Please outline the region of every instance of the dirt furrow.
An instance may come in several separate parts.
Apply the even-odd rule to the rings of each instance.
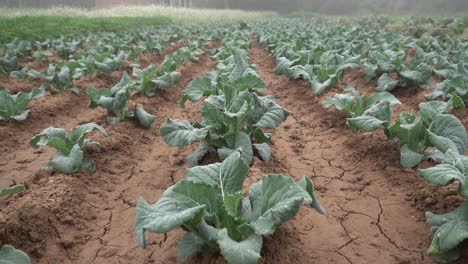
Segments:
[[[80,124],[94,122],[104,126],[106,112],[100,108],[90,109],[87,107],[89,99],[86,95],[86,88],[92,85],[101,88],[109,88],[118,83],[124,71],[126,71],[131,74],[130,62],[126,61],[124,67],[117,71],[110,73],[102,73],[95,76],[86,76],[75,82],[75,85],[81,90],[80,94],[75,94],[69,91],[65,91],[55,94],[51,94],[47,93],[44,97],[32,101],[29,105],[30,112],[26,121],[19,123],[13,121],[0,123],[0,152],[5,153],[3,158],[0,162],[0,187],[5,187],[17,182],[23,182],[32,177],[50,158],[55,151],[49,148],[44,148],[34,151],[29,144],[29,138],[50,126],[63,127],[67,129],[71,129]],[[183,45],[178,42],[163,50],[160,54],[142,54],[139,63],[146,67],[152,62],[158,65],[162,62],[164,56],[172,53]],[[7,78],[9,82],[5,83],[6,87],[27,92],[40,85],[40,81],[36,81],[32,83]],[[0,86],[3,80],[0,77]],[[146,102],[142,102],[144,107]]]
[[[155,98],[136,98],[158,114],[158,119],[151,134],[138,148],[127,154],[133,158],[135,164],[132,174],[124,179],[109,196],[107,206],[114,215],[106,233],[100,237],[98,246],[102,248],[93,263],[144,263],[156,260],[157,263],[175,263],[177,244],[180,237],[180,232],[172,232],[167,235],[149,235],[148,249],[141,249],[136,242],[134,225],[135,217],[135,206],[140,195],[149,201],[154,202],[161,197],[163,192],[177,181],[183,178],[187,164],[185,158],[194,151],[195,145],[185,149],[172,148],[166,145],[160,136],[158,129],[166,118],[181,119],[186,119],[192,122],[197,121],[200,111],[201,103],[191,104],[184,110],[178,107],[178,102],[181,92],[194,77],[203,75],[208,71],[214,69],[216,64],[207,57],[203,57],[199,63],[188,63],[181,71],[182,77],[177,86],[166,94]],[[83,258],[90,255],[85,251],[79,255]]]
[[[94,155],[98,170],[91,176],[81,172],[69,177],[58,173],[52,175],[29,163],[18,170],[23,174],[31,169],[32,179],[25,183],[30,187],[27,191],[2,202],[0,241],[8,242],[28,252],[36,263],[49,263],[57,261],[63,263],[143,263],[155,256],[161,260],[161,251],[172,251],[178,240],[177,232],[168,236],[157,236],[150,239],[148,249],[144,250],[138,247],[134,233],[135,205],[141,194],[150,201],[158,199],[164,190],[183,176],[186,165],[185,158],[195,147],[182,150],[168,147],[159,135],[159,127],[166,118],[180,118],[192,120],[199,112],[200,104],[193,104],[185,110],[178,108],[178,102],[181,92],[194,77],[202,75],[215,68],[215,63],[207,55],[195,63],[190,62],[179,68],[182,76],[176,86],[159,93],[153,98],[136,95],[131,99],[142,104],[148,112],[155,113],[158,117],[152,128],[145,130],[132,121],[125,121],[113,126],[105,125],[105,114],[97,112],[90,121],[103,124],[109,135],[108,139],[98,135],[94,136],[103,146]],[[60,117],[61,122],[52,124],[57,126],[62,125],[71,128],[81,122],[82,114],[87,111],[87,97],[70,103],[77,113],[72,122],[64,116]],[[52,123],[43,120],[37,128],[32,125],[28,128],[40,131]],[[11,163],[16,163],[18,155],[12,148],[13,155]],[[173,262],[175,254],[167,254],[168,262]],[[43,165],[50,156],[45,152]],[[22,141],[29,139],[27,130]],[[6,134],[12,131],[5,127]],[[38,152],[30,155],[37,156]]]
[[[408,200],[409,189],[398,185],[399,177],[418,177],[413,169],[406,170],[399,167],[398,153],[391,142],[385,142],[384,135],[377,132],[353,134],[345,124],[345,116],[337,111],[324,109],[321,105],[321,101],[330,94],[317,99],[306,82],[291,80],[285,76],[274,75],[274,61],[265,50],[254,43],[251,53],[251,62],[258,65],[257,70],[269,89],[268,94],[274,95],[280,105],[290,110],[292,114],[282,126],[274,130],[272,148],[273,160],[267,163],[256,162],[252,174],[253,178],[272,171],[288,174],[297,179],[306,174],[312,177],[319,193],[319,197],[327,211],[326,215],[322,216],[310,209],[303,208],[300,214],[292,221],[281,226],[276,234],[266,241],[264,247],[264,263],[310,263],[312,258],[314,263],[433,263],[425,254],[430,238],[429,229],[424,222],[423,213],[415,209]],[[388,177],[389,172],[399,172],[393,177]]]

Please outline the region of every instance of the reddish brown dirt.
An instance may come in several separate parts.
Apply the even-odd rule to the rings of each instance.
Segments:
[[[15,78],[11,78],[7,76],[3,75],[0,75],[0,86],[2,86],[8,88],[12,93],[25,92],[30,92],[33,88],[37,88],[41,86],[41,81],[39,80],[29,81],[25,81]]]
[[[460,35],[460,38],[468,38],[468,28],[465,28],[464,32]]]
[[[142,104],[148,112],[157,114],[158,119],[151,129],[145,130],[130,121],[122,122],[115,126],[105,125],[105,112],[100,109],[87,109],[88,98],[84,95],[84,90],[89,84],[108,87],[118,82],[123,71],[100,75],[95,78],[83,78],[78,85],[83,92],[79,95],[65,92],[39,99],[31,104],[31,114],[26,123],[2,123],[0,132],[2,137],[2,153],[8,153],[0,165],[1,183],[2,188],[16,182],[26,182],[27,191],[1,202],[2,210],[0,216],[0,244],[10,243],[28,252],[36,263],[48,263],[56,261],[63,263],[115,263],[119,261],[126,263],[144,263],[152,251],[140,249],[134,238],[133,222],[135,217],[134,205],[140,195],[144,195],[148,199],[161,195],[163,191],[183,176],[184,159],[195,147],[180,151],[166,146],[159,135],[158,128],[166,118],[198,119],[194,113],[199,113],[199,106],[191,105],[184,111],[178,107],[179,96],[190,80],[214,68],[215,64],[206,56],[196,64],[190,62],[178,69],[183,76],[176,86],[151,98],[136,95],[132,100]],[[54,152],[46,148],[34,151],[27,143],[30,137],[51,125],[70,129],[79,124],[87,122],[94,122],[104,126],[109,134],[109,138],[97,137],[103,146],[94,156],[98,169],[92,176],[81,173],[72,176],[58,174],[52,175],[42,172],[41,168]],[[171,254],[167,258],[175,258]]]
[[[444,211],[456,207],[461,201],[453,186],[446,188],[437,188],[429,184],[419,177],[415,169],[404,169],[399,166],[399,154],[393,143],[385,141],[383,131],[353,134],[345,124],[345,116],[335,110],[322,109],[321,103],[323,99],[332,95],[333,91],[317,99],[306,82],[291,80],[284,76],[277,76],[272,73],[274,63],[273,59],[266,60],[267,55],[266,51],[253,46],[251,60],[258,65],[258,71],[279,103],[294,114],[279,128],[273,131],[273,142],[272,147],[273,161],[266,163],[256,163],[252,171],[258,176],[275,170],[298,178],[304,175],[311,175],[320,193],[320,197],[328,211],[325,218],[305,208],[294,220],[282,226],[281,234],[275,236],[265,244],[266,255],[273,254],[272,260],[280,260],[285,263],[310,263],[310,259],[317,263],[433,263],[425,254],[430,237],[428,228],[424,221],[423,210]],[[354,84],[359,90],[364,82],[364,74],[358,75]],[[290,235],[292,241],[286,242],[285,233]]]
[[[152,128],[144,130],[131,121],[125,121],[113,126],[105,124],[105,113],[100,109],[88,109],[84,89],[90,84],[110,87],[118,81],[123,71],[80,80],[78,87],[83,91],[79,96],[68,92],[45,97],[33,102],[28,120],[24,124],[8,123],[0,125],[0,151],[6,156],[0,160],[0,186],[6,186],[16,182],[26,182],[28,190],[0,202],[0,244],[10,243],[28,252],[36,263],[176,263],[177,244],[183,232],[179,230],[163,235],[148,235],[148,249],[141,249],[134,239],[135,203],[141,195],[150,202],[158,201],[165,189],[184,177],[184,170],[188,166],[185,159],[195,149],[195,145],[185,149],[169,148],[159,135],[159,127],[166,118],[180,118],[195,121],[199,120],[201,103],[189,104],[185,110],[178,108],[178,102],[181,92],[192,79],[214,69],[216,63],[205,57],[196,63],[190,62],[180,68],[182,77],[176,86],[151,98],[135,95],[132,100],[142,104],[148,112],[156,114],[158,118]],[[270,162],[253,161],[246,186],[260,179],[262,175],[274,172],[286,174],[298,179],[305,174],[311,176],[327,213],[323,216],[304,206],[294,219],[278,227],[276,234],[265,239],[261,263],[412,263],[433,263],[425,254],[430,238],[429,230],[424,221],[423,210],[445,211],[460,203],[452,188],[435,188],[420,178],[414,169],[402,169],[399,165],[399,154],[392,142],[386,142],[382,131],[354,134],[345,125],[345,116],[337,111],[323,109],[320,102],[334,92],[317,98],[305,82],[292,80],[273,74],[274,60],[254,42],[251,52],[251,62],[258,65],[257,70],[279,103],[293,113],[288,120],[273,132],[272,152],[273,156]],[[72,128],[85,122],[95,122],[105,127],[110,137],[94,136],[102,145],[101,149],[91,154],[97,164],[97,171],[92,175],[81,173],[70,176],[42,171],[41,166],[45,164],[54,151],[47,149],[33,150],[28,144],[29,138],[48,126]],[[214,256],[198,256],[189,263],[224,263],[222,258]],[[466,120],[467,112],[461,109],[456,115]],[[461,264],[468,259],[466,252]],[[155,64],[161,62],[148,60]]]

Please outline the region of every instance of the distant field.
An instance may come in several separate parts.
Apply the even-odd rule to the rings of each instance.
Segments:
[[[241,20],[251,20],[272,17],[276,15],[274,12],[251,12],[236,10],[170,8],[157,6],[126,6],[120,7],[91,10],[72,8],[30,9],[8,8],[0,8],[0,46],[16,38],[31,40],[35,40],[58,37],[64,34],[70,34],[77,35],[102,31],[120,32],[143,26],[177,23],[214,22],[218,21]]]
[[[67,16],[57,16],[35,15],[33,16],[18,16],[0,17],[0,45],[7,43],[16,38],[28,40],[40,40],[48,38],[56,38],[68,34],[79,35],[104,31],[116,32],[130,30],[134,28],[151,25],[167,24],[171,22],[171,18],[162,16],[148,17],[89,17]]]
[[[201,9],[173,8],[150,5],[148,6],[123,6],[111,8],[89,10],[77,8],[60,8],[38,9],[0,8],[0,17],[36,16],[57,16],[80,17],[152,17],[163,16],[171,18],[175,22],[187,22],[185,23],[220,21],[244,19],[242,20],[248,20],[271,17],[277,15],[275,12],[262,11],[258,12],[254,12],[238,10]]]

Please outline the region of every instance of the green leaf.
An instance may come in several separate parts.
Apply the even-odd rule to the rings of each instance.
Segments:
[[[372,63],[367,61],[367,62],[364,63],[365,71],[365,78],[366,82],[368,82],[374,78],[378,75],[378,66],[373,64]]]
[[[458,246],[465,240],[468,239],[468,202],[464,202],[461,206],[450,213],[438,215],[428,212],[426,212],[426,219],[431,228],[433,235],[432,242],[428,250],[428,254],[436,260],[445,263],[453,261],[460,257]]]
[[[81,166],[86,172],[90,173],[94,173],[96,170],[96,166],[94,160],[90,158],[84,158]]]
[[[393,94],[386,92],[378,92],[380,93],[375,93],[366,98],[365,101],[366,105],[369,106],[376,104],[383,101],[388,102],[391,104],[389,105],[401,104],[401,103]]]
[[[184,235],[179,241],[179,243],[177,261],[182,263],[186,261],[191,257],[199,253],[203,252],[205,247],[207,246],[205,240],[198,236],[190,232]]]
[[[253,139],[259,144],[264,143],[270,143],[271,139],[271,133],[265,133],[261,130],[263,129],[254,129],[253,135]]]
[[[206,128],[198,129],[194,128],[188,121],[182,120],[175,120],[167,119],[162,125],[160,129],[160,133],[166,143],[171,146],[178,147],[185,147],[193,142],[201,141],[207,137],[208,131]]]
[[[25,110],[25,111],[18,115],[12,116],[10,116],[10,118],[16,121],[21,122],[25,120],[26,120],[27,117],[30,111],[31,110]]]
[[[202,218],[200,222],[197,226],[198,231],[203,238],[208,241],[215,241],[219,239],[219,229],[213,227],[206,223],[206,221]],[[217,251],[218,251],[218,249],[214,250]]]
[[[206,155],[209,153],[216,154],[216,149],[215,149],[212,147],[206,142],[202,142],[197,148],[194,153],[193,153],[187,157],[187,160],[191,167],[197,166],[199,161]]]
[[[250,164],[253,156],[252,144],[249,136],[243,132],[238,132],[235,134],[226,136],[225,139],[228,147],[223,147],[218,149],[218,155],[221,160],[224,160],[228,157],[234,152],[240,148],[242,151],[242,158],[246,164]]]
[[[253,146],[260,156],[264,161],[269,161],[271,158],[271,150],[268,144],[266,143],[262,143],[258,144],[253,144]]]
[[[304,195],[304,199],[306,203],[307,203],[314,209],[321,214],[325,214],[325,210],[320,204],[315,194],[315,189],[313,184],[309,177],[305,176],[303,176],[303,178],[299,181],[298,185],[305,191],[306,191],[307,195]]]
[[[228,76],[229,80],[234,81],[238,80],[240,78],[245,75],[245,74],[248,70],[248,66],[249,66],[247,61],[247,54],[246,50],[240,49],[234,49],[233,52],[233,59],[234,61],[232,70],[229,74]]]
[[[181,74],[178,72],[174,72],[176,71],[172,72],[166,73],[165,74],[159,77],[152,81],[157,85],[157,87],[166,89],[172,87],[180,78]]]
[[[438,116],[436,120],[432,123],[429,129],[429,139],[432,144],[437,147],[440,151],[445,152],[451,148],[456,149],[461,154],[463,154],[465,150],[468,143],[468,135],[466,130],[464,126],[459,119],[452,115],[447,114],[443,114]]]
[[[250,225],[243,219],[239,217],[240,213],[240,207],[241,203],[242,193],[239,193],[230,195],[225,198],[227,198],[224,203],[220,205],[220,218],[221,226],[227,229],[229,237],[236,241],[241,241],[251,235],[254,231]]]
[[[212,86],[211,79],[207,77],[197,77],[192,81],[190,82],[183,94],[186,98],[193,102],[196,102],[201,100],[203,96],[207,96],[215,92],[213,88],[212,90]]]
[[[463,108],[464,104],[462,100],[457,96],[453,96],[449,101],[445,102],[440,101],[436,101],[426,102],[419,104],[420,112],[419,110],[419,115],[424,122],[428,127],[440,114],[448,114],[455,108]]]
[[[235,193],[231,193],[225,196],[223,206],[225,210],[228,214],[229,215],[233,217],[238,217],[241,208],[242,194],[242,190],[238,191],[240,192]]]
[[[80,94],[80,89],[77,87],[71,87],[70,89],[73,93],[78,94]]]
[[[377,84],[376,91],[379,92],[390,91],[397,87],[399,84],[399,80],[396,80],[390,77],[388,74],[384,73],[385,74],[382,74],[378,81],[378,86]]]
[[[119,123],[121,120],[122,122],[122,118],[117,116],[116,117],[112,116],[108,116],[106,119],[106,122],[111,125],[115,125]]]
[[[33,148],[37,148],[40,146],[47,145],[48,141],[53,138],[60,138],[65,139],[66,135],[66,133],[65,129],[61,128],[49,127],[37,135],[31,138],[30,140],[30,144],[31,144]],[[42,137],[47,137],[43,140],[41,140]]]
[[[305,199],[305,190],[291,178],[289,177],[277,174],[269,174],[260,181],[252,185],[250,191],[250,199],[252,206],[252,212],[251,225],[257,234],[266,235],[273,234],[277,225],[282,223],[294,217],[299,210],[301,205]],[[312,200],[312,197],[307,200]]]
[[[111,112],[116,111],[121,111],[121,109],[125,108],[128,100],[129,100],[130,96],[130,92],[126,89],[124,89],[122,90],[117,91],[113,97],[103,96],[99,97],[98,105],[106,109]]]
[[[71,174],[80,171],[83,161],[83,152],[78,144],[75,144],[68,155],[59,152],[54,155],[48,164],[49,167],[54,168],[63,173],[67,174]]]
[[[134,114],[138,121],[141,126],[145,128],[150,128],[156,119],[156,116],[150,114],[145,111],[142,106],[141,106],[137,104],[135,106],[135,110]]]
[[[240,242],[235,241],[230,238],[226,229],[221,230],[219,233],[219,240],[217,241],[220,248],[221,253],[228,262],[230,264],[255,264],[261,256],[260,253],[262,246],[263,241],[261,235],[253,234],[246,239]]]
[[[387,126],[391,120],[391,109],[389,101],[381,101],[368,109],[360,116],[353,118],[348,118],[347,121],[348,124],[354,132],[359,131],[357,130],[362,130],[370,132],[376,130],[382,125]]]
[[[468,157],[458,154],[456,150],[450,148],[445,154],[445,158],[443,163],[430,168],[418,170],[421,176],[430,182],[435,184],[439,186],[446,186],[453,183],[456,179],[460,182],[459,189],[458,187],[459,192],[463,197],[468,198]]]
[[[95,108],[98,106],[100,97],[102,96],[111,97],[112,95],[110,90],[108,89],[98,89],[95,87],[92,86],[88,87],[86,91],[86,95],[90,98],[90,101],[88,105],[89,108]]]
[[[399,141],[400,145],[407,145],[411,147],[416,150],[423,149],[425,145],[426,129],[421,119],[416,117],[412,115],[408,115],[402,114],[396,124],[390,127],[390,130],[393,135],[399,138],[400,142]]]
[[[165,233],[177,227],[188,223],[197,224],[200,222],[202,213],[206,210],[205,214],[216,214],[218,206],[217,195],[216,190],[211,186],[201,183],[196,183],[183,180],[168,189],[164,192],[162,197],[157,203],[150,205],[141,197],[137,205],[136,230],[136,237],[140,244],[144,247],[146,246],[145,231],[149,231],[155,233]]]
[[[114,95],[118,93],[116,92],[123,91],[121,90],[125,91],[131,88],[135,85],[135,82],[131,80],[126,71],[125,73],[125,70],[120,81],[115,86],[111,88],[111,94]]]
[[[14,248],[13,246],[9,245],[4,245],[0,250],[0,264],[30,264],[31,262],[30,258],[25,253],[20,250]]]
[[[31,100],[38,98],[44,95],[44,89],[35,88],[29,93],[22,93],[20,92],[15,95],[11,95],[7,89],[0,89],[0,120],[8,120],[12,119],[16,121],[21,122],[25,120],[30,112],[27,108],[28,105]]]
[[[202,182],[217,188],[223,200],[229,194],[233,194],[242,191],[242,186],[245,178],[248,172],[248,167],[242,159],[240,151],[235,151],[221,163],[217,163],[204,166],[200,166],[187,169],[186,174],[187,179],[194,182]]]
[[[432,68],[431,68],[426,64],[422,63],[414,70],[407,70],[401,71],[399,72],[400,84],[404,87],[409,87],[414,85],[418,85],[425,84],[429,79],[432,74]]]
[[[87,123],[76,127],[74,132],[75,138],[79,138],[85,135],[94,131],[98,131],[99,132],[103,135],[107,137],[108,135],[104,128],[94,123]]]
[[[281,123],[285,121],[289,115],[288,111],[277,104],[272,98],[268,97],[261,97],[254,94],[253,95],[254,112],[253,112],[249,122],[253,124],[254,127],[262,128],[271,129],[278,127]]]
[[[290,61],[288,58],[284,57],[278,57],[280,58],[276,58],[275,63],[276,67],[275,72],[275,74],[279,75],[286,74],[288,73],[291,67],[295,62],[296,61]]]
[[[322,94],[335,84],[336,80],[336,77],[331,77],[324,82],[322,83],[314,79],[309,80],[311,87],[315,94],[318,96],[322,95]]]
[[[355,100],[355,96],[349,93],[345,93],[347,94],[336,94],[334,97],[325,99],[322,104],[324,108],[328,108],[332,106],[333,106],[338,110],[343,111],[350,116],[350,112],[353,106]]]
[[[0,189],[0,197],[1,197],[14,194],[25,190],[25,187],[22,185],[16,185],[11,187]]]
[[[242,91],[246,90],[251,91],[266,91],[267,89],[265,84],[261,78],[257,76],[252,74],[248,74],[248,75],[242,77],[236,80],[236,84],[240,89],[238,90]]]
[[[408,145],[406,144],[401,147],[400,152],[400,163],[402,167],[413,167],[417,165],[425,158],[425,154],[424,153],[420,153],[411,149],[412,148]]]

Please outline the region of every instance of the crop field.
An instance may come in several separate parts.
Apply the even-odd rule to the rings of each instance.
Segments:
[[[468,42],[466,17],[335,17],[300,15],[282,16],[267,12],[224,11],[204,21],[202,12],[211,15],[219,11],[148,11],[140,17],[120,7],[115,17],[98,10],[85,15],[72,10],[65,16],[56,16],[61,10],[29,10],[26,14],[14,9],[3,9],[7,15],[1,17],[0,58],[0,264],[15,263],[216,263],[249,264],[257,263],[338,264],[378,263],[385,264],[468,263]],[[66,19],[68,28],[51,32]],[[33,26],[36,18],[44,23]]]

